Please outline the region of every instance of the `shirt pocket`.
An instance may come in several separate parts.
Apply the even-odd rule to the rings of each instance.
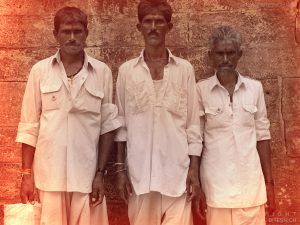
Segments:
[[[129,106],[131,113],[135,114],[147,111],[151,108],[150,94],[148,90],[149,90],[148,85],[147,87],[146,81],[142,81],[127,88],[127,90],[129,98],[128,100]]]
[[[212,129],[226,127],[230,119],[228,113],[229,112],[226,112],[222,106],[206,106],[204,112],[205,110],[205,122],[206,120],[205,127],[207,130]]]
[[[42,102],[42,111],[46,111],[58,109],[60,108],[62,101],[62,93],[61,86],[62,88],[62,83],[58,83],[58,84],[49,85],[43,84],[40,86]]]
[[[169,111],[175,114],[182,115],[186,114],[187,110],[187,91],[182,88],[174,83],[170,83],[167,88],[164,100],[164,105],[168,111]]]
[[[255,114],[257,111],[257,107],[255,105],[251,104],[243,104],[242,106],[241,115],[240,113],[241,117],[240,120],[242,125],[247,126],[254,126],[255,122]]]
[[[86,83],[85,83],[84,87],[85,89],[85,93],[82,97],[82,107],[84,111],[92,112],[96,113],[100,113],[101,112],[101,108],[102,100],[104,96],[104,92],[95,88],[95,87],[91,85],[91,86]]]

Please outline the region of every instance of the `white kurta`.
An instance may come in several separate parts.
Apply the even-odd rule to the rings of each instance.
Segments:
[[[117,116],[117,110],[116,106],[112,104],[112,77],[110,69],[103,63],[86,55],[83,67],[77,78],[77,92],[71,91],[65,71],[58,51],[57,54],[41,61],[34,65],[29,76],[23,100],[21,116],[16,141],[36,147],[34,158],[34,162],[33,166],[35,178],[35,183],[38,189],[45,191],[58,191],[90,193],[93,179],[95,174],[97,160],[99,136],[110,131],[114,130],[120,126]]]
[[[155,191],[167,196],[177,197],[182,195],[185,191],[186,187],[186,180],[189,167],[189,155],[201,156],[202,142],[200,134],[199,110],[197,96],[194,70],[191,64],[186,60],[173,56],[169,50],[169,62],[164,68],[164,76],[158,87],[161,93],[156,95],[154,84],[149,69],[146,64],[143,57],[143,53],[137,58],[126,62],[120,67],[116,87],[116,103],[118,107],[120,120],[123,123],[116,137],[116,141],[127,142],[127,159],[130,179],[136,194],[138,195]]]
[[[270,135],[269,128],[270,124],[267,115],[262,84],[258,81],[239,75],[233,96],[233,103],[230,102],[230,97],[227,91],[219,82],[216,75],[202,81],[197,84],[200,102],[200,109],[201,121],[204,126],[204,146],[202,155],[200,171],[201,177],[201,183],[206,196],[207,203],[210,207],[223,208],[242,208],[263,205],[266,201],[266,191],[264,179],[259,156],[256,147],[257,141],[270,139]]]

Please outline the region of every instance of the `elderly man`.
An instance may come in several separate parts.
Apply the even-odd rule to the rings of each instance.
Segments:
[[[198,175],[198,166],[202,145],[202,141],[200,136],[199,111],[193,66],[186,60],[176,57],[165,47],[165,37],[172,28],[171,18],[172,10],[169,4],[164,0],[142,0],[138,6],[138,30],[144,36],[145,48],[138,57],[124,63],[119,69],[116,90],[119,115],[122,125],[117,134],[116,138],[118,149],[117,159],[118,187],[121,196],[128,204],[128,214],[131,225],[188,225],[192,224],[191,207],[191,199],[198,199],[200,189]],[[125,158],[125,147],[127,151]]]
[[[210,38],[210,45],[209,56],[215,69],[215,75],[198,83],[197,85],[200,102],[200,118],[204,133],[204,148],[202,154],[200,170],[201,182],[207,201],[207,225],[265,225],[265,205],[268,195],[268,204],[270,212],[274,210],[274,182],[272,177],[269,140],[270,136],[269,127],[262,85],[259,81],[246,77],[236,71],[237,63],[242,55],[240,34],[230,27],[222,26],[213,31]]]
[[[54,19],[54,36],[59,44],[59,49],[56,54],[35,64],[30,72],[24,96],[20,121],[16,141],[22,143],[22,170],[21,199],[23,203],[34,201],[34,185],[38,190],[42,208],[41,213],[41,224],[50,225],[101,225],[108,224],[104,191],[103,179],[107,158],[113,142],[114,130],[120,126],[117,117],[117,108],[112,103],[112,78],[110,69],[103,63],[89,56],[84,52],[85,42],[88,34],[87,23],[87,17],[80,9],[73,7],[64,7],[57,12]]]

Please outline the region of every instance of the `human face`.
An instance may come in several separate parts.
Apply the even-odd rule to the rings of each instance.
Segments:
[[[142,23],[138,23],[137,27],[138,29],[142,34],[144,38],[146,46],[161,46],[165,44],[165,37],[168,32],[172,29],[172,23],[166,21],[165,17],[158,11],[146,15],[141,22]]]
[[[80,23],[76,22],[77,23],[64,23],[60,24],[59,29],[58,31],[54,30],[53,33],[56,39],[60,46],[60,50],[65,54],[70,55],[77,55],[81,53],[85,47],[86,39],[88,35],[88,30],[86,30],[84,26]]]
[[[218,72],[225,72],[223,71],[231,72],[235,71],[237,65],[239,60],[242,55],[242,51],[238,49],[237,48],[231,40],[220,40],[215,43],[212,50],[210,51],[209,52],[209,56],[212,61],[213,65],[213,66],[217,71]]]

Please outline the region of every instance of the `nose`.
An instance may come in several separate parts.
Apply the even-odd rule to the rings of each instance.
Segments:
[[[70,39],[72,40],[76,39],[75,38],[74,32],[71,32],[71,34]]]
[[[225,53],[223,57],[224,64],[225,63],[229,62],[228,61],[228,57],[226,53]]]
[[[156,29],[156,25],[155,21],[152,21],[151,28],[151,30],[155,30]]]

